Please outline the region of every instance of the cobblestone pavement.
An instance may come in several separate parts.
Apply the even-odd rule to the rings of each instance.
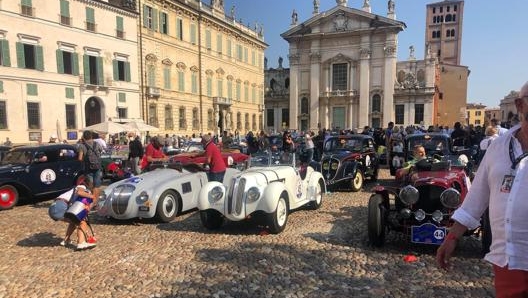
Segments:
[[[211,232],[202,227],[197,212],[187,213],[166,224],[138,220],[122,222],[92,217],[99,241],[95,249],[79,252],[58,245],[66,227],[64,223],[53,222],[46,213],[51,201],[19,206],[11,210],[0,212],[0,221],[4,227],[0,233],[1,252],[0,257],[0,297],[328,297],[493,297],[491,266],[479,257],[480,245],[478,239],[467,238],[459,243],[454,268],[448,272],[438,269],[433,261],[436,247],[414,245],[396,234],[389,234],[387,244],[381,250],[368,245],[366,221],[369,191],[357,193],[343,192],[330,193],[325,196],[322,208],[316,211],[301,210],[291,214],[285,231],[278,235],[267,235],[250,223],[227,223],[220,231]],[[408,253],[417,256],[419,261],[406,263],[403,259]],[[390,178],[387,170],[382,170],[380,183],[387,183]]]

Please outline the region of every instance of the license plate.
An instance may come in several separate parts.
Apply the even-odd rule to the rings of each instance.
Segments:
[[[419,226],[412,226],[411,231],[411,241],[414,243],[433,244],[440,245],[443,241],[446,234],[446,227],[438,227],[431,223],[425,223]]]
[[[139,211],[149,211],[149,207],[147,206],[139,206]]]

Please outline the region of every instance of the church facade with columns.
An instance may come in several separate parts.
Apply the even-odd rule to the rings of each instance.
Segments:
[[[362,8],[347,7],[347,0],[336,0],[336,6],[325,12],[319,12],[319,2],[314,0],[314,9],[312,17],[302,23],[298,22],[296,12],[292,13],[291,28],[281,35],[289,44],[290,83],[288,128],[302,130],[361,128],[365,126],[383,127],[396,118],[396,106],[405,108],[403,118],[399,117],[402,125],[415,124],[415,115],[410,115],[415,109],[410,107],[416,102],[418,97],[427,97],[427,99],[418,99],[422,113],[421,124],[426,125],[431,124],[433,111],[434,79],[434,62],[424,74],[424,82],[409,86],[401,84],[414,78],[397,78],[397,74],[403,65],[397,66],[397,35],[407,27],[404,22],[396,20],[394,1],[388,1],[385,16],[372,13],[369,1],[364,1]],[[407,96],[403,89],[413,89],[412,96]],[[423,93],[420,88],[427,85],[429,92]],[[410,72],[416,75],[416,71],[407,70]]]

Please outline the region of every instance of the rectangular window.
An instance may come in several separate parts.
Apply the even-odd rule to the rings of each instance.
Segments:
[[[6,129],[8,128],[7,123],[7,119],[6,102],[4,101],[0,101],[0,129]]]
[[[210,30],[206,30],[205,33],[205,45],[208,50],[212,49],[211,48],[211,32]]]
[[[71,26],[71,21],[69,7],[69,1],[65,0],[60,0],[60,23],[63,25]]]
[[[155,18],[155,13],[153,8],[149,6],[145,5],[143,5],[143,26],[149,29],[154,30],[155,28],[154,24]]]
[[[172,110],[172,106],[170,105],[166,105],[165,108],[164,112],[165,124],[165,129],[168,129],[172,130],[173,128],[173,123]]]
[[[348,90],[347,85],[348,78],[347,74],[348,64],[346,63],[340,63],[338,64],[333,64],[332,67],[332,90],[335,91],[339,90],[342,91]]]
[[[183,107],[179,108],[179,129],[181,130],[186,129],[186,124],[185,109],[186,108]]]
[[[118,59],[114,59],[113,62],[113,77],[115,81],[125,81],[130,82],[131,80],[130,62],[124,60],[124,58],[120,58]]]
[[[38,103],[32,102],[28,102],[27,105],[28,125],[28,129],[39,129],[41,128],[40,123],[40,104]]]
[[[34,16],[34,9],[32,6],[32,0],[21,0],[21,14],[27,16]]]
[[[183,40],[183,20],[179,18],[176,21],[176,35],[177,39],[182,40]]]
[[[267,110],[266,122],[266,126],[269,127],[274,127],[274,109],[267,109],[266,112]]]
[[[163,69],[164,88],[165,89],[171,89],[171,72],[170,68],[167,67]]]
[[[76,121],[76,106],[72,104],[66,104],[65,108],[66,116],[66,129],[75,129],[77,128]]]
[[[398,124],[404,124],[404,105],[395,105],[395,123]]]
[[[11,66],[10,59],[9,46],[9,42],[6,40],[0,40],[0,65],[2,66],[6,66],[10,67]]]
[[[116,17],[116,36],[117,38],[124,39],[125,38],[124,25],[123,17],[117,16]]]
[[[258,54],[258,67],[261,68],[262,66],[262,54]]]
[[[160,32],[164,34],[168,34],[169,33],[168,30],[169,26],[168,25],[168,17],[167,13],[163,12],[160,12]]]
[[[193,130],[198,130],[199,128],[200,121],[199,120],[199,115],[198,110],[196,107],[192,112],[192,122]]]
[[[184,72],[182,71],[178,71],[178,91],[183,92],[185,91],[185,81]]]
[[[119,92],[118,95],[118,102],[121,103],[126,103],[126,93],[123,92]]]
[[[223,38],[222,34],[217,34],[217,51],[218,53],[222,53],[223,51],[223,42],[222,38]]]
[[[86,10],[86,29],[87,31],[96,32],[95,15],[94,9],[89,7],[87,7]]]
[[[232,42],[229,38],[227,41],[227,55],[228,57],[232,57]]]
[[[65,97],[69,99],[74,99],[75,97],[74,92],[74,88],[70,87],[66,87],[65,90]]]
[[[150,104],[148,110],[149,119],[149,123],[148,124],[158,127],[157,107],[157,105],[155,104]]]
[[[196,25],[195,23],[191,23],[190,26],[190,42],[194,45],[196,45],[196,34],[197,30],[196,29]]]
[[[38,88],[37,84],[32,84],[30,83],[26,85],[26,87],[27,95],[32,96],[38,96]]]
[[[78,56],[78,54],[73,52],[61,50],[62,49],[57,49],[56,51],[57,63],[57,72],[60,74],[64,74],[79,75]]]
[[[192,88],[191,92],[194,94],[198,93],[197,73],[195,72],[194,71],[191,75],[191,88]]]
[[[88,55],[84,55],[83,60],[84,78],[85,84],[96,85],[104,85],[103,68],[103,58],[95,56]]]
[[[19,68],[32,69],[43,71],[44,70],[43,51],[42,46],[30,44],[21,43],[17,42],[16,44],[17,54],[17,62]]]
[[[223,97],[223,80],[218,80],[217,83],[217,96],[219,97]]]
[[[118,116],[119,118],[124,119],[128,118],[127,108],[123,107],[119,107],[117,108]]]
[[[285,109],[283,108],[281,112],[282,112],[282,122],[281,124],[283,129],[288,128],[289,126],[289,109]]]
[[[424,104],[415,104],[415,117],[414,124],[423,124],[424,118]]]
[[[208,77],[206,81],[206,88],[207,96],[211,97],[212,95],[212,78],[210,77]]]
[[[149,87],[156,87],[156,69],[154,65],[148,65],[147,68],[147,83]]]

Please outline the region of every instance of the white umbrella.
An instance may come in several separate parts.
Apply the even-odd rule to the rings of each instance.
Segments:
[[[127,131],[131,128],[126,125],[115,122],[110,121],[106,121],[100,123],[89,126],[82,129],[81,131],[87,131],[87,130],[99,132],[99,133],[114,134],[126,131]]]
[[[147,124],[141,121],[132,121],[125,124],[129,127],[129,130],[135,130],[141,132],[143,132],[150,131],[148,132],[157,131],[161,130],[157,127],[150,125]]]

